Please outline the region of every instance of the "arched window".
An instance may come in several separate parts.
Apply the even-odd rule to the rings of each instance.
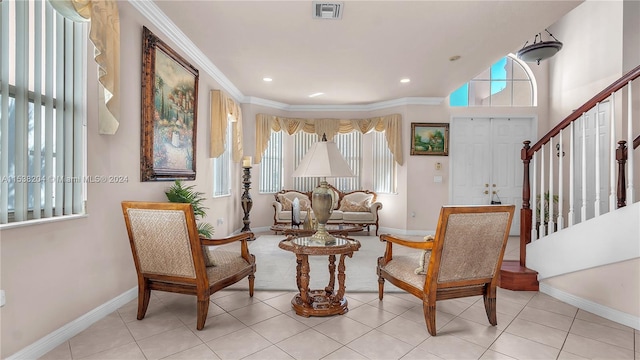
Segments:
[[[527,64],[517,59],[515,55],[509,54],[495,63],[490,67],[450,94],[450,107],[459,107],[476,106],[491,107],[507,106],[516,107],[537,106],[537,87],[535,78]]]

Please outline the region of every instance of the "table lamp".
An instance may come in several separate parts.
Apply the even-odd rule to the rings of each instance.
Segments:
[[[326,224],[331,216],[333,205],[333,200],[332,193],[325,178],[330,177],[350,177],[355,176],[347,163],[340,153],[335,142],[328,142],[325,134],[321,141],[314,143],[292,175],[294,177],[320,177],[320,185],[312,191],[312,209],[317,222],[316,232],[311,237],[311,241],[317,243],[323,243],[327,245],[335,243],[335,238],[326,231]]]

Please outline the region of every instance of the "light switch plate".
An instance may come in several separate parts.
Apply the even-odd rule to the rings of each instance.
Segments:
[[[434,176],[434,183],[442,183],[443,181],[443,177],[438,175],[436,176]]]

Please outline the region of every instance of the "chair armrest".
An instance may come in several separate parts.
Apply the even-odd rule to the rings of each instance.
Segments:
[[[381,234],[380,237],[380,241],[397,244],[403,246],[417,249],[426,250],[431,250],[433,247],[433,240],[423,241],[412,241],[406,240],[387,234]]]
[[[273,201],[272,204],[274,208],[276,213],[279,213],[284,210],[283,209],[282,203],[281,203],[277,201]]]
[[[241,241],[241,256],[249,263],[254,263],[255,257],[249,253],[247,241],[250,241],[255,239],[253,232],[243,232],[236,235],[229,236],[224,238],[214,239],[200,238],[201,245],[209,246],[222,245],[235,242],[237,241]]]
[[[252,232],[242,232],[242,233],[235,235],[230,236],[223,238],[212,239],[204,238],[200,237],[201,244],[207,246],[215,246],[227,244],[237,241],[242,241],[253,240],[255,237]]]

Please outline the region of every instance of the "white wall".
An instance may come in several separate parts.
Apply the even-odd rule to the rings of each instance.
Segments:
[[[123,200],[165,201],[164,189],[171,184],[167,182],[140,182],[141,69],[142,29],[143,24],[180,53],[178,49],[126,2],[119,2],[121,34],[121,89],[122,115],[118,132],[114,136],[98,135],[97,124],[97,87],[95,66],[90,64],[90,80],[87,93],[89,106],[88,132],[88,175],[128,175],[129,182],[125,184],[88,184],[88,216],[79,219],[1,230],[1,288],[6,291],[6,305],[0,309],[2,336],[0,357],[5,358],[91,310],[136,286],[136,276],[120,205]],[[208,115],[210,111],[209,91],[220,87],[208,76],[200,70],[198,105],[197,158],[197,180],[188,184],[195,184],[198,190],[210,195],[212,188],[208,155],[209,143],[207,137],[209,133]],[[224,236],[241,227],[242,212],[239,203],[240,185],[232,197],[207,201],[210,223],[223,216],[226,224],[217,227],[216,235]],[[240,184],[240,171],[238,166],[236,183]],[[92,59],[93,48],[88,58]]]

